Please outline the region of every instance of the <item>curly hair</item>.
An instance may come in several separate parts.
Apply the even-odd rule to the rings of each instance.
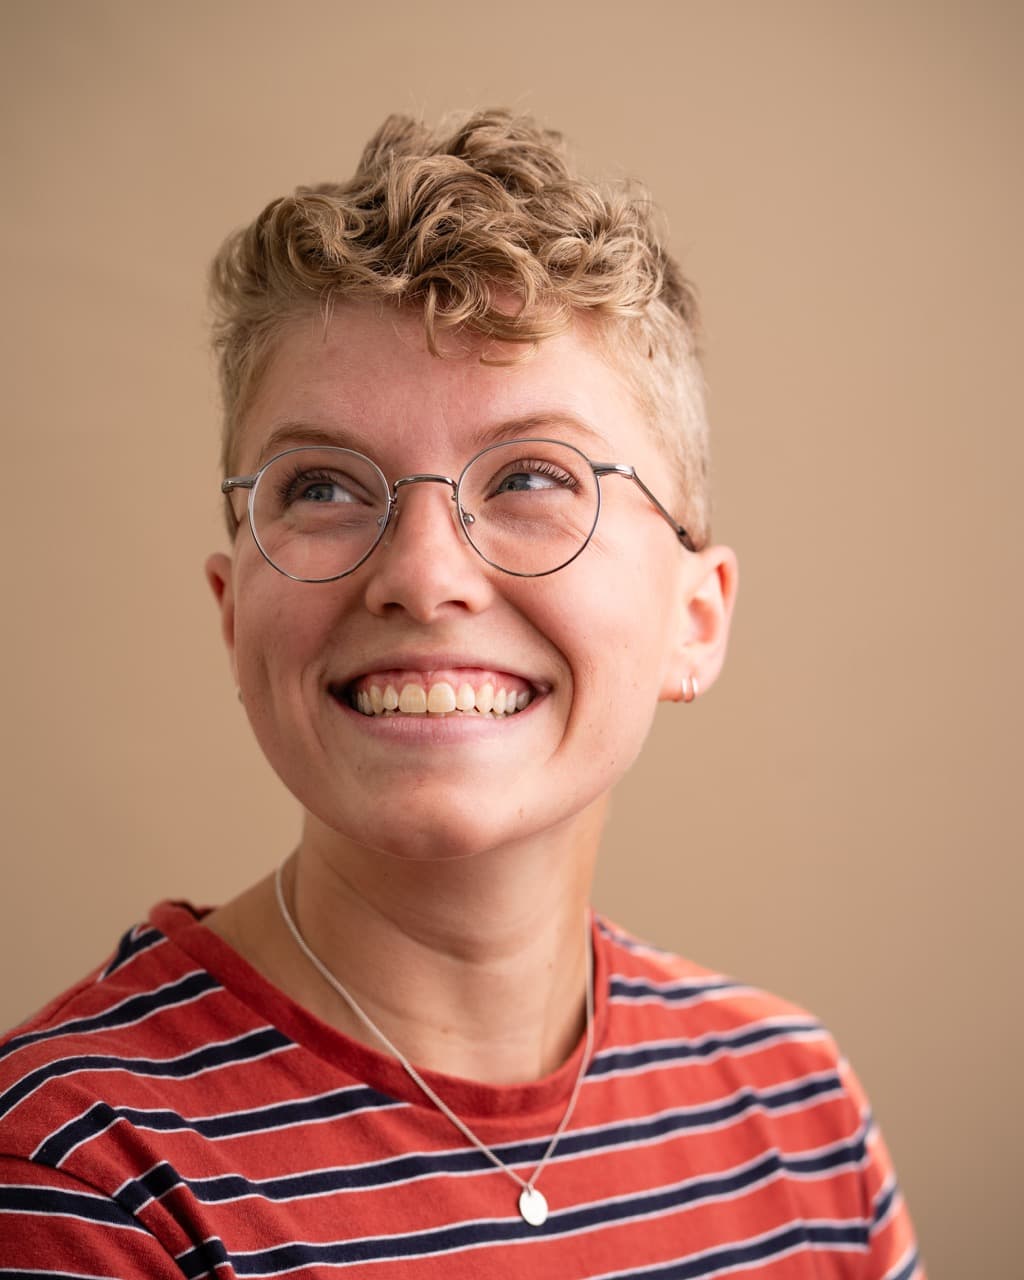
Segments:
[[[318,308],[328,317],[335,302],[368,300],[420,310],[430,351],[442,357],[441,334],[464,330],[482,339],[522,346],[521,359],[539,342],[570,327],[578,313],[590,315],[673,461],[687,528],[698,547],[709,537],[708,452],[704,389],[697,348],[698,312],[694,290],[666,249],[647,193],[629,184],[601,185],[571,171],[560,135],[506,110],[487,110],[436,131],[400,114],[389,117],[368,144],[350,181],[303,187],[269,204],[252,224],[227,238],[210,270],[215,337],[224,407],[223,466],[232,467],[239,425],[284,321]],[[498,363],[485,340],[480,359]]]

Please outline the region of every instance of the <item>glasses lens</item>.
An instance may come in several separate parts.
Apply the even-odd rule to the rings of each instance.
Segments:
[[[369,554],[381,536],[388,505],[388,489],[383,475],[374,463],[363,455],[341,448],[301,448],[287,451],[271,460],[263,470],[252,497],[253,533],[262,552],[273,565],[291,577],[304,581],[325,581],[352,571]]]
[[[594,528],[599,510],[599,486],[589,462],[580,451],[564,443],[541,440],[525,440],[492,446],[472,459],[460,479],[461,518],[468,538],[483,557],[493,565],[516,575],[541,575],[563,567],[584,548]]]

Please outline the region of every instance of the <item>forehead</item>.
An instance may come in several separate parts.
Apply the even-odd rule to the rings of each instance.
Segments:
[[[340,305],[326,325],[321,315],[295,318],[284,325],[242,421],[237,455],[242,467],[254,469],[275,452],[306,439],[329,438],[372,455],[385,467],[396,465],[408,470],[456,468],[477,448],[509,436],[549,435],[570,440],[596,460],[641,462],[655,445],[626,379],[586,322],[526,350],[458,334],[447,337],[440,357],[428,350],[421,314],[359,304]]]

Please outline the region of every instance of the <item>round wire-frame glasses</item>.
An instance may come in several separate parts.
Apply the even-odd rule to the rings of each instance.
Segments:
[[[333,582],[356,571],[375,550],[398,511],[399,490],[419,482],[448,485],[458,523],[471,547],[487,564],[513,577],[543,577],[564,568],[581,554],[594,534],[601,508],[601,480],[611,474],[634,482],[689,551],[697,550],[690,536],[628,464],[593,461],[569,443],[538,437],[495,442],[472,456],[457,478],[433,473],[414,473],[389,483],[379,466],[367,456],[340,446],[299,445],[277,453],[251,475],[227,477],[220,485],[223,495],[246,489],[248,524],[259,551],[273,568],[294,582]],[[301,561],[334,561],[330,572],[298,572]],[[322,551],[332,536],[338,541],[349,546],[348,556]],[[342,502],[310,497],[329,489],[347,494]],[[548,557],[557,561],[542,568],[513,567],[544,563],[544,537],[551,543]],[[572,492],[575,511],[566,511],[565,499]],[[492,501],[497,499],[498,515],[491,514]],[[488,502],[486,513],[476,500]],[[499,468],[492,476],[490,463]],[[290,513],[302,512],[300,521]]]

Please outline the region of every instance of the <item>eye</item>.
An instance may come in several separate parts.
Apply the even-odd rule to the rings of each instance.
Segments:
[[[300,471],[289,477],[285,476],[280,493],[280,499],[283,506],[290,506],[296,503],[329,504],[346,503],[366,503],[374,501],[365,487],[352,477],[343,473],[324,470],[314,471]]]
[[[547,460],[534,459],[530,460],[519,460],[504,467],[492,483],[491,493],[496,494],[546,490],[573,489],[577,487],[577,481],[571,473]]]

